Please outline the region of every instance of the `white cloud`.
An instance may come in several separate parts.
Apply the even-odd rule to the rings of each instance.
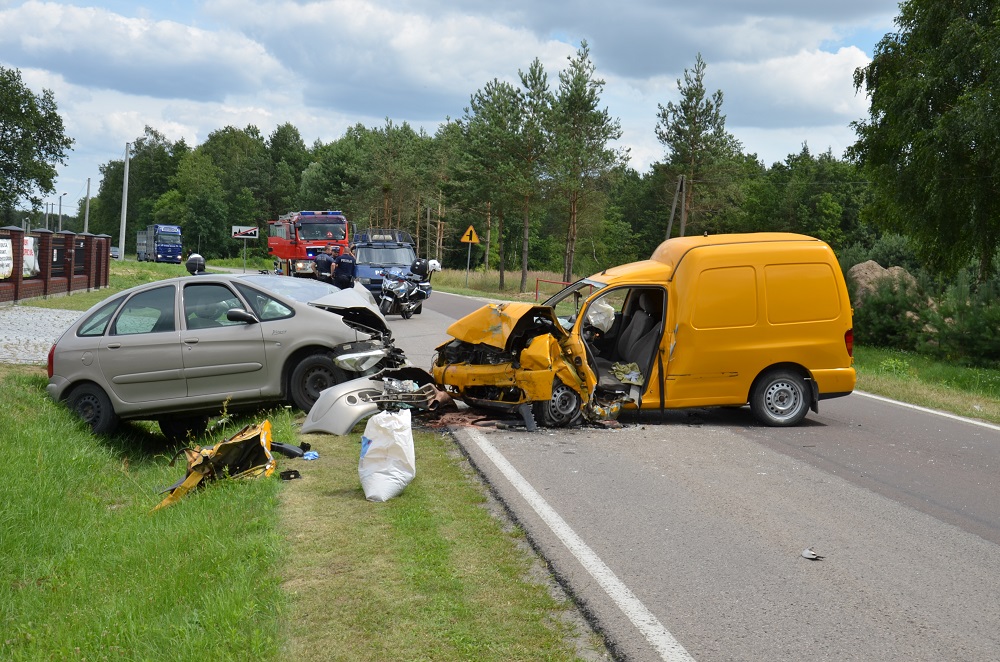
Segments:
[[[599,4],[588,0],[560,0],[548,3],[520,0],[490,5],[474,0],[212,0],[201,2],[128,2],[124,0],[0,1],[0,66],[17,67],[32,90],[52,89],[75,147],[61,173],[60,189],[99,176],[97,166],[122,155],[125,143],[141,136],[146,125],[195,146],[221,127],[256,125],[266,136],[277,124],[292,122],[307,142],[334,140],[355,123],[378,127],[388,118],[433,132],[443,120],[461,116],[471,94],[494,78],[517,83],[517,73],[538,56],[556,88],[558,74],[583,38],[588,40],[597,75],[607,81],[601,103],[623,124],[622,146],[630,147],[633,166],[642,171],[664,156],[655,135],[657,105],[678,99],[676,81],[701,52],[707,64],[706,88],[723,90],[727,129],[767,163],[782,160],[806,142],[815,153],[831,148],[838,156],[854,139],[848,123],[865,115],[868,101],[853,91],[852,71],[865,64],[873,42],[890,28],[897,0],[842,0],[836,4],[778,0],[750,4],[740,0],[708,0],[683,6],[651,0]]]
[[[288,74],[260,45],[240,34],[230,31],[211,32],[171,21],[128,18],[97,8],[68,6],[31,0],[14,9],[0,12],[0,58],[10,60],[15,54],[20,65],[57,70],[70,82],[85,86],[161,98],[221,99],[230,93],[245,92],[266,84],[277,84]]]

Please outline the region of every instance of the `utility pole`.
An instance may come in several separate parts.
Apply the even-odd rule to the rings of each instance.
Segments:
[[[62,209],[61,211],[62,203],[62,199],[67,193],[63,192],[58,198],[59,203],[58,210],[59,208],[58,217],[58,231],[62,232]]]
[[[671,239],[672,227],[676,210],[678,198],[682,190],[683,184],[685,177],[684,175],[679,175],[673,200],[670,218],[665,239]]]
[[[90,196],[90,179],[88,176],[87,181],[86,195],[85,212],[85,217],[84,221],[83,232],[86,233],[89,231],[89,218]],[[124,249],[120,249],[120,252]]]
[[[119,260],[124,260],[125,245],[126,218],[128,189],[129,167],[129,155],[130,143],[126,143],[124,166],[123,189],[121,212],[120,232],[119,241]]]
[[[44,226],[47,231],[48,229],[49,210],[50,208],[51,202],[46,202],[45,205],[45,217]]]

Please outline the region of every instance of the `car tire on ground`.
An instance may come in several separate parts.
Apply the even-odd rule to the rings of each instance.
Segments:
[[[534,415],[543,426],[550,427],[564,427],[576,424],[582,419],[581,400],[579,394],[556,378],[553,385],[552,396],[550,400],[533,403]]]
[[[802,376],[792,371],[784,369],[776,369],[761,375],[755,383],[750,393],[750,408],[755,418],[765,425],[773,427],[788,427],[797,425],[804,419],[810,406],[808,388]]]
[[[207,416],[189,416],[185,417],[167,417],[159,419],[158,422],[161,431],[168,441],[176,443],[186,441],[203,435],[207,429],[209,420]]]
[[[85,383],[74,388],[67,397],[67,403],[70,409],[90,426],[94,434],[108,434],[116,430],[119,420],[105,391],[95,384]]]
[[[308,413],[318,398],[322,391],[346,380],[346,373],[335,365],[329,354],[323,353],[318,353],[305,356],[295,367],[292,372],[290,386],[290,399],[293,405]]]

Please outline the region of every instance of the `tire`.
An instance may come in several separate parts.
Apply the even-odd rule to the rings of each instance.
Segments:
[[[401,313],[401,317],[404,319],[409,319],[413,316],[414,312],[413,311],[403,310]]]
[[[95,384],[88,383],[75,387],[67,398],[67,403],[70,409],[86,423],[90,426],[93,433],[100,435],[112,433],[118,427],[119,419],[113,408],[111,401],[103,389]]]
[[[189,416],[187,417],[167,417],[159,419],[158,423],[161,431],[168,441],[175,443],[184,442],[198,437],[204,434],[207,429],[209,420],[207,416]]]
[[[774,370],[763,374],[755,383],[750,394],[750,408],[755,418],[762,424],[773,427],[788,427],[798,425],[805,417],[810,407],[810,394],[804,379],[797,373],[787,370]]]
[[[572,389],[557,379],[553,386],[552,400],[533,403],[534,414],[542,425],[548,427],[564,427],[576,424],[582,417],[580,396]]]
[[[384,315],[389,315],[392,308],[392,301],[386,298],[382,298],[379,303],[379,308],[380,312]]]
[[[290,402],[304,412],[308,413],[318,398],[322,391],[335,385],[347,380],[345,372],[338,368],[328,354],[322,353],[316,353],[305,357],[297,364],[292,372],[290,386]]]

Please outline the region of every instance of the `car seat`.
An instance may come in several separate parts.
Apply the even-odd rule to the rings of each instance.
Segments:
[[[615,352],[611,358],[595,357],[598,369],[599,382],[604,386],[613,386],[621,383],[612,375],[612,368],[616,363],[623,364],[634,363],[638,365],[639,369],[645,371],[659,343],[660,332],[659,323],[662,312],[662,294],[657,290],[644,290],[639,294],[638,304],[622,329],[615,344]]]
[[[190,329],[198,329],[218,327],[223,325],[217,320],[224,313],[224,306],[220,303],[205,303],[194,306],[193,311],[193,315],[189,315],[187,327]]]

